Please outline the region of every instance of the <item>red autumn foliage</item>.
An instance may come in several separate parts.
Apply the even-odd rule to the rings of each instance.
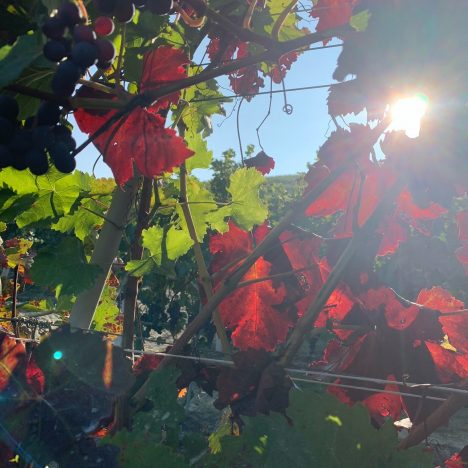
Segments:
[[[285,77],[287,73],[291,68],[292,64],[297,61],[299,54],[297,51],[291,51],[290,53],[284,54],[278,59],[277,63],[273,64],[269,73],[274,83],[280,84]]]
[[[260,151],[256,156],[249,158],[244,161],[246,167],[253,167],[255,168],[264,175],[269,174],[273,170],[275,166],[275,162],[273,158],[269,156],[263,151]]]
[[[23,344],[18,342],[14,339],[5,334],[0,332],[0,391],[5,390],[9,383],[11,375],[15,370],[24,360],[26,352]]]
[[[311,16],[319,19],[316,30],[321,32],[342,26],[348,23],[352,15],[353,9],[359,2],[359,0],[319,0],[312,9]]]
[[[140,173],[147,177],[152,177],[171,170],[182,163],[194,153],[186,147],[182,138],[176,135],[175,131],[164,127],[165,121],[163,117],[157,113],[160,109],[165,109],[172,103],[177,102],[180,93],[175,93],[158,101],[149,108],[136,108],[129,114],[120,119],[94,141],[95,145],[104,156],[104,160],[111,168],[118,184],[124,185],[134,174],[134,164]],[[161,47],[145,55],[142,79],[140,85],[142,91],[152,90],[172,81],[179,80],[187,75],[183,67],[188,61],[184,53],[178,49],[167,47]],[[101,112],[78,109],[75,113],[75,118],[81,130],[86,133],[91,134],[98,130],[116,111]],[[92,90],[82,89],[78,94],[82,97],[91,97],[105,99],[109,99],[109,95]]]
[[[285,290],[283,285],[276,286],[269,280],[254,283],[236,290],[226,297],[219,307],[221,318],[225,326],[234,331],[231,336],[233,344],[240,349],[244,350],[249,348],[273,350],[277,344],[283,342],[292,324],[287,315],[281,312],[278,308],[285,298]],[[215,273],[225,266],[238,260],[253,250],[253,244],[256,236],[241,230],[231,222],[228,233],[214,235],[210,240],[210,251],[214,256],[211,270]],[[242,281],[256,280],[269,275],[271,270],[271,264],[261,257],[243,277]],[[218,284],[233,268],[229,268],[217,281]],[[261,230],[256,234],[263,236],[265,231]]]

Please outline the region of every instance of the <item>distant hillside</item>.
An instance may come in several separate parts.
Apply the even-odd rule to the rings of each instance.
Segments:
[[[279,185],[285,190],[289,192],[295,187],[300,186],[305,185],[304,179],[305,173],[297,173],[299,174],[290,175],[268,176],[266,178],[266,185]]]

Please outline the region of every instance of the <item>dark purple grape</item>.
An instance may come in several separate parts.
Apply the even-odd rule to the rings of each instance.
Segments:
[[[74,158],[68,148],[64,143],[59,142],[52,146],[49,152],[53,162],[55,166],[60,172],[65,173],[72,173],[76,166],[76,162]]]
[[[55,140],[55,142],[64,144],[71,153],[76,147],[76,142],[72,135],[72,134],[69,128],[65,127],[65,125],[58,125],[53,129]]]
[[[36,149],[40,149],[42,150],[53,145],[54,141],[54,137],[52,131],[49,126],[44,125],[40,125],[32,130],[32,138],[33,144]]]
[[[173,1],[171,0],[147,0],[146,5],[149,11],[154,14],[161,15],[166,15],[170,13],[173,7]]]
[[[93,29],[89,26],[84,25],[80,24],[80,25],[75,26],[73,30],[73,37],[75,42],[85,42],[94,43],[94,42],[96,38],[96,34]]]
[[[11,165],[13,158],[13,156],[8,147],[3,145],[0,145],[0,168],[5,168]]]
[[[61,114],[61,108],[56,104],[51,102],[43,102],[39,108],[37,115],[37,121],[38,125],[46,125],[51,126],[56,124],[59,122]]]
[[[43,53],[46,58],[52,62],[58,62],[62,60],[67,54],[67,50],[65,45],[63,41],[57,40],[51,40],[45,44],[43,49]]]
[[[46,21],[42,29],[43,33],[50,39],[59,39],[64,35],[65,31],[65,24],[56,16],[54,17],[49,17]]]
[[[14,132],[14,127],[11,121],[4,117],[0,116],[0,144],[8,144],[11,140],[13,136]]]
[[[101,14],[108,15],[112,15],[116,7],[117,1],[118,0],[94,0],[94,4],[96,8]]]
[[[112,62],[114,60],[116,51],[114,45],[111,41],[104,39],[98,39],[96,42],[96,46],[98,49],[98,61],[102,63]]]
[[[15,153],[12,160],[11,165],[14,168],[18,170],[23,170],[27,169],[28,165],[25,157],[26,153]]]
[[[53,128],[53,133],[56,140],[65,140],[71,138],[72,133],[70,129],[67,127],[63,125],[58,125]]]
[[[132,0],[117,0],[116,7],[114,11],[114,15],[117,21],[123,23],[127,23],[132,20],[135,13],[135,7]]]
[[[14,154],[15,158],[18,155],[23,154],[33,147],[32,135],[32,131],[27,129],[18,129],[14,134],[9,146],[10,151]]]
[[[4,117],[12,122],[15,122],[18,116],[19,112],[19,107],[17,101],[12,97],[4,95],[5,96],[0,96],[0,116]]]
[[[79,66],[71,60],[67,60],[60,63],[58,67],[52,80],[52,90],[58,95],[67,97],[72,95],[74,91],[76,84],[81,76],[81,72]]]
[[[47,173],[49,167],[48,160],[47,156],[43,148],[42,150],[35,148],[29,150],[25,155],[25,159],[28,166],[32,174],[39,176]]]
[[[77,24],[81,23],[83,20],[81,13],[78,7],[75,3],[70,2],[66,1],[59,7],[57,16],[65,25],[71,28]]]
[[[97,62],[98,50],[96,46],[87,42],[79,42],[73,46],[71,54],[72,59],[75,64],[81,67],[85,68],[89,68]]]

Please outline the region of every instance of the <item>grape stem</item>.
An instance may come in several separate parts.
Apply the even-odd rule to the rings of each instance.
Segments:
[[[199,281],[208,300],[213,297],[213,286],[209,272],[205,261],[192,216],[188,198],[187,187],[187,170],[185,164],[182,164],[180,168],[180,199],[184,202],[180,205],[185,219],[190,236],[193,242],[193,249],[198,271]],[[218,337],[221,343],[223,353],[230,355],[232,350],[222,321],[218,309],[214,308],[212,317]],[[182,137],[184,133],[179,124],[179,131]]]

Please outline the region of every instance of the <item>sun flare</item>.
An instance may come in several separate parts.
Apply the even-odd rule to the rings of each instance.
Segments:
[[[419,93],[418,95],[411,97],[398,100],[390,107],[391,117],[391,123],[390,130],[399,131],[404,131],[409,138],[416,138],[419,136],[421,125],[421,121],[425,114],[428,106],[428,101],[427,97]]]

